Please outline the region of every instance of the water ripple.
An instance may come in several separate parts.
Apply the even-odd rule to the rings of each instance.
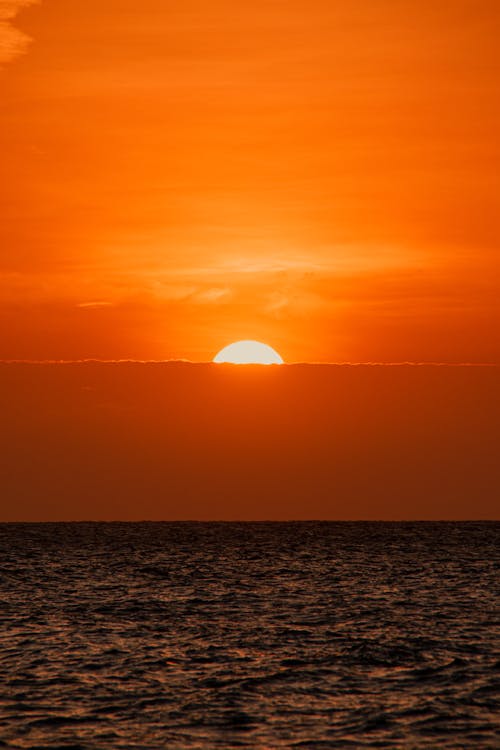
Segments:
[[[343,747],[426,748],[498,748],[495,691],[499,662],[496,598],[498,591],[498,523],[312,523],[273,523],[1,524],[0,569],[0,748],[180,748],[318,748]]]

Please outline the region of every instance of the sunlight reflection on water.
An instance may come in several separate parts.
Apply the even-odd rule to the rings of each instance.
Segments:
[[[59,524],[2,525],[0,560],[2,621],[0,675],[1,734],[8,747],[156,748],[316,747],[496,747],[493,724],[495,651],[498,647],[494,623],[497,523],[313,523],[266,524],[211,523]]]

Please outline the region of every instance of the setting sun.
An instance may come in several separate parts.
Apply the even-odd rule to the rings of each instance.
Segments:
[[[1,748],[72,747],[206,750],[291,747],[494,748],[498,724],[494,701],[495,550],[499,549],[500,446],[500,0],[0,0],[0,489],[0,602],[7,602],[1,625]]]
[[[283,359],[273,348],[261,342],[250,340],[243,340],[231,344],[223,348],[213,359],[213,363],[252,364],[261,364],[265,365],[276,364],[283,364]]]

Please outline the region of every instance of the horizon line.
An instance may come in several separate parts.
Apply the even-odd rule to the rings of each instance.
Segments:
[[[371,367],[399,367],[403,366],[418,367],[500,367],[500,362],[460,362],[438,361],[362,361],[358,362],[344,361],[297,361],[263,365],[259,363],[217,363],[210,360],[191,360],[183,358],[159,359],[141,359],[125,358],[113,359],[83,358],[81,359],[0,359],[0,365],[22,364],[33,365],[61,365],[84,364],[175,364],[227,366],[231,367],[254,366],[260,367],[321,366],[354,367],[364,366]]]
[[[468,524],[475,523],[500,523],[500,518],[441,518],[437,519],[427,518],[401,518],[397,519],[369,518],[353,518],[341,519],[317,518],[251,519],[225,519],[221,518],[205,519],[188,518],[182,519],[150,519],[146,518],[134,520],[130,519],[97,519],[93,518],[83,519],[31,520],[0,520],[0,525],[5,524],[86,524],[91,523],[114,524],[143,524],[147,523],[178,524],[211,524],[215,523],[228,524],[243,524],[300,523],[384,523],[388,524],[415,523],[464,523]]]

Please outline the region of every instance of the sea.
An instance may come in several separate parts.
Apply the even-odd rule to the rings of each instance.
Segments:
[[[268,522],[14,523],[0,524],[0,747],[72,750],[108,748],[222,748],[500,748],[496,692],[499,662],[498,596],[499,524],[492,522],[310,522]]]

